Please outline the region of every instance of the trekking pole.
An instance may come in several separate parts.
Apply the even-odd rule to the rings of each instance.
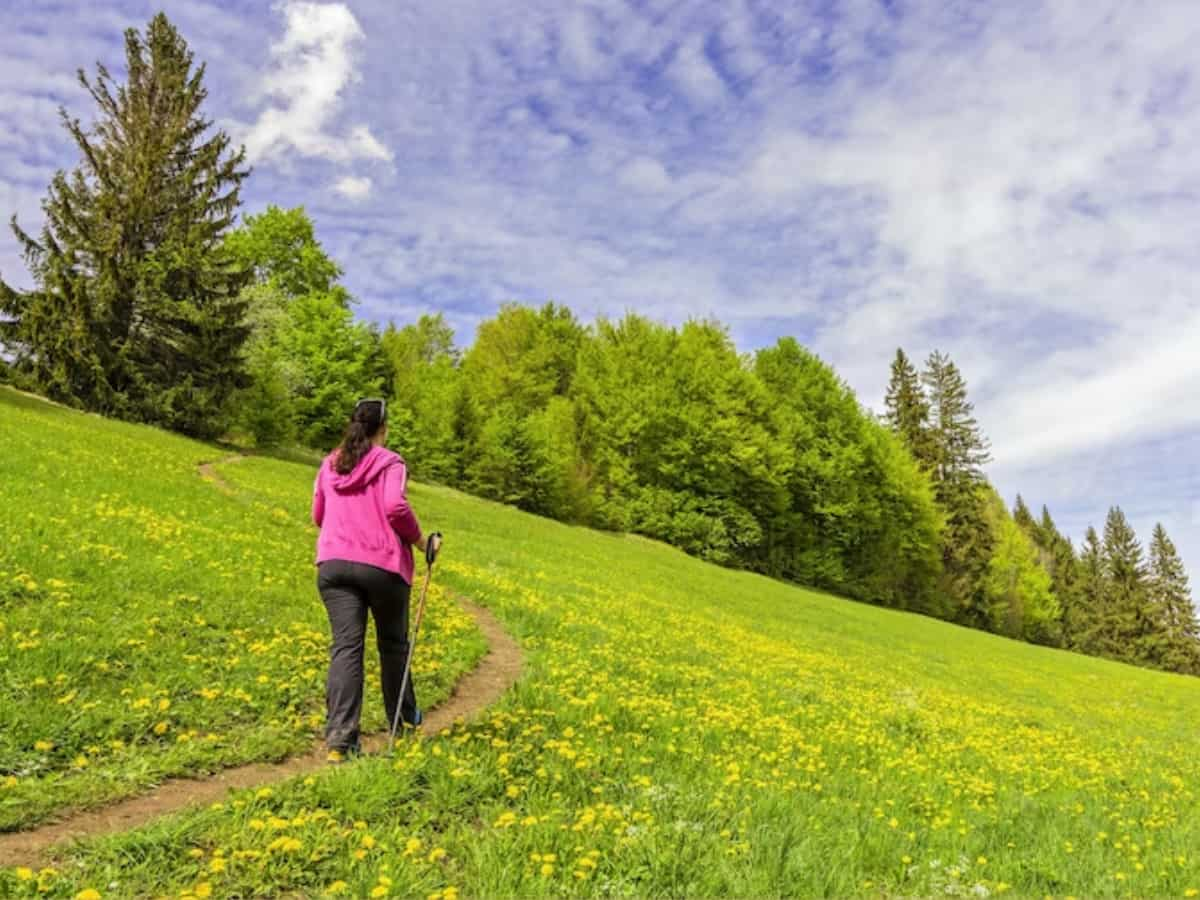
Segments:
[[[427,592],[430,584],[432,570],[442,539],[441,532],[434,532],[427,537],[425,555],[427,565],[425,577],[415,618],[412,636],[410,641],[394,718],[391,727],[389,741],[389,749],[394,749],[396,736],[401,718],[402,705],[411,675],[411,666],[416,643],[426,603]]]

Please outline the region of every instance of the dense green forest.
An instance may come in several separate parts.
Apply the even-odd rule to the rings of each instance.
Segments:
[[[1011,512],[984,477],[990,453],[961,372],[948,356],[934,351],[919,370],[901,350],[892,362],[884,417],[869,413],[829,366],[789,336],[749,354],[739,352],[720,322],[696,319],[675,327],[634,314],[584,323],[563,305],[506,305],[461,349],[440,313],[383,329],[357,318],[339,265],[323,251],[305,210],[270,208],[238,220],[246,169],[242,153],[203,116],[203,70],[164,15],[140,32],[126,34],[127,82],[118,86],[105,68],[79,80],[97,104],[97,119],[89,129],[63,114],[82,161],[74,171],[55,175],[44,200],[45,226],[36,237],[12,221],[35,287],[21,291],[0,280],[0,377],[74,406],[207,438],[235,436],[262,447],[295,444],[327,449],[336,443],[355,398],[382,393],[392,399],[390,439],[420,479],[443,482],[559,520],[648,535],[709,560],[1022,639],[1182,672],[1200,673],[1200,634],[1182,562],[1160,524],[1146,553],[1120,509],[1111,509],[1101,537],[1092,529],[1077,550],[1044,510],[1036,519],[1020,497]]]

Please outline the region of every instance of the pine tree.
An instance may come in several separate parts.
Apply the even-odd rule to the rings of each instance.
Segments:
[[[1047,506],[1043,504],[1041,514],[1041,518],[1037,525],[1038,529],[1047,543],[1051,543],[1063,537],[1057,528],[1052,518],[1049,510]]]
[[[925,467],[931,466],[933,462],[930,438],[930,406],[922,389],[918,372],[902,349],[898,348],[891,369],[891,376],[885,399],[886,412],[883,420],[902,440],[919,464]]]
[[[1100,652],[1104,655],[1132,662],[1155,665],[1160,662],[1164,649],[1162,638],[1164,632],[1155,610],[1151,607],[1147,584],[1148,575],[1141,546],[1132,527],[1119,506],[1109,510],[1104,529],[1102,567],[1108,596],[1099,632]]]
[[[1036,537],[1037,526],[1028,507],[1020,494],[1017,494],[1012,514],[1015,522],[1019,526],[1031,537]]]
[[[1159,523],[1155,526],[1150,547],[1149,588],[1151,603],[1166,632],[1166,650],[1161,661],[1165,667],[1174,671],[1194,673],[1200,672],[1200,625],[1191,599],[1189,583],[1183,563],[1163,526]]]
[[[211,123],[198,112],[206,96],[203,65],[195,66],[185,41],[162,13],[150,21],[144,36],[132,28],[125,33],[127,80],[120,86],[101,63],[93,80],[80,71],[77,78],[100,109],[97,120],[89,130],[62,111],[63,123],[83,156],[74,172],[55,174],[42,205],[47,222],[37,239],[12,222],[36,288],[19,292],[0,281],[0,310],[7,319],[0,337],[16,356],[19,369],[40,389],[54,398],[101,412],[153,422],[194,434],[211,435],[220,429],[222,409],[230,392],[244,382],[239,353],[247,334],[240,290],[249,278],[227,254],[221,241],[235,214],[245,171],[243,151],[231,152],[229,137],[220,131],[207,135]]]
[[[1081,567],[1071,540],[1061,535],[1056,535],[1051,549],[1052,561],[1050,569],[1053,591],[1059,602],[1061,614],[1062,647],[1077,648],[1079,637],[1086,629],[1087,612],[1082,593],[1082,580]]]
[[[1103,550],[1100,539],[1094,527],[1088,527],[1079,556],[1078,570],[1079,574],[1078,607],[1081,612],[1080,627],[1074,631],[1072,639],[1074,648],[1089,654],[1099,655],[1100,635],[1107,606],[1107,592],[1103,568]]]
[[[988,445],[974,417],[965,382],[956,366],[948,357],[936,351],[928,358],[922,378],[930,407],[930,470],[938,502],[947,517],[943,538],[944,586],[958,607],[958,620],[975,627],[988,627],[989,617],[983,586],[994,538],[988,522],[987,507],[989,492],[981,467],[989,460]]]
[[[989,445],[973,415],[973,406],[967,398],[966,383],[956,365],[944,354],[934,351],[927,360],[922,380],[928,394],[932,427],[933,455],[936,468],[935,481],[945,482],[958,480],[981,483],[983,479],[982,466],[990,461]]]

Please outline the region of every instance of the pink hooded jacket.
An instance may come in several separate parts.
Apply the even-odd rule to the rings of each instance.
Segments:
[[[337,450],[323,461],[315,481],[311,519],[321,529],[317,544],[317,565],[330,559],[367,564],[399,574],[411,585],[414,573],[412,545],[421,539],[421,528],[406,498],[407,471],[403,459],[394,452],[373,446],[348,475],[339,474],[334,467]]]

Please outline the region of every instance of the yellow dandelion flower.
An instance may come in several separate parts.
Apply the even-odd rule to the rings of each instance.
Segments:
[[[26,881],[32,880],[34,877],[33,871],[27,867],[18,867],[16,870],[16,876],[19,880]]]
[[[549,863],[545,863],[540,867],[540,872],[543,877],[548,877],[553,874],[555,868],[553,864]]]
[[[96,890],[92,888],[88,888],[78,892],[75,896],[75,900],[101,900],[101,894]]]

